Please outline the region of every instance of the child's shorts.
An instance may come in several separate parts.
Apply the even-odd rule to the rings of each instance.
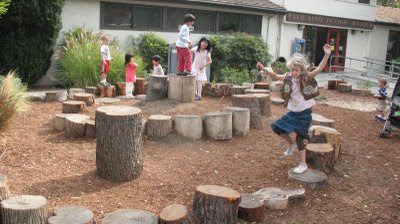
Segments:
[[[101,66],[101,71],[99,72],[108,74],[110,71],[110,61],[106,60],[105,62],[107,63],[103,64],[103,62]]]
[[[380,111],[385,111],[387,108],[388,103],[387,100],[379,100],[377,107],[377,110]]]

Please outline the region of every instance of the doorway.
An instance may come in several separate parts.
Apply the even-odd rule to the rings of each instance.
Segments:
[[[338,57],[340,56],[345,57],[346,54],[345,49],[346,51],[347,30],[344,30],[329,28],[327,33],[327,37],[326,42],[327,43],[331,46],[332,51],[331,56],[335,56],[335,57],[332,62],[333,68],[332,66],[331,71],[335,72],[338,71],[342,71],[344,70],[345,62],[345,58]],[[329,63],[327,63],[324,70],[329,72]]]

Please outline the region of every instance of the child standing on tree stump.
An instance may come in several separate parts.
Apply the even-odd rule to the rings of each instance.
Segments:
[[[377,106],[377,115],[374,116],[375,120],[383,122],[386,121],[384,112],[387,108],[387,103],[388,105],[387,99],[388,97],[386,88],[387,84],[387,80],[385,79],[381,79],[378,81],[378,85],[379,89],[378,93],[374,95],[374,98],[377,98],[379,102]]]
[[[195,17],[191,14],[187,14],[184,18],[184,24],[180,29],[178,40],[177,39],[176,45],[178,60],[178,65],[177,72],[178,70],[178,75],[181,75],[186,76],[191,74],[192,64],[192,55],[190,49],[191,45],[192,45],[190,41],[190,29],[193,25],[195,20]]]
[[[100,81],[100,85],[105,86],[110,86],[110,85],[106,80],[107,76],[110,71],[110,62],[112,59],[109,47],[108,45],[109,45],[110,40],[109,36],[104,36],[103,39],[103,43],[100,49],[100,52],[102,61],[101,70]]]
[[[202,90],[202,87],[203,83],[207,81],[206,69],[208,65],[212,64],[211,55],[211,42],[206,38],[204,37],[200,39],[200,40],[197,47],[193,48],[192,51],[194,54],[194,60],[192,68],[193,73],[196,77],[196,100],[201,100],[202,94],[201,95]]]
[[[134,58],[132,54],[126,54],[125,57],[125,72],[126,90],[126,98],[128,99],[132,99],[134,98],[133,94],[134,88],[134,84],[136,81],[136,70],[137,66],[134,62]]]
[[[289,145],[283,155],[290,156],[296,148],[300,153],[300,163],[294,170],[295,173],[304,173],[308,168],[306,162],[306,154],[304,142],[305,139],[309,139],[308,133],[312,120],[312,108],[316,103],[313,98],[319,95],[318,84],[315,79],[316,75],[323,70],[328,60],[331,53],[331,47],[327,43],[323,48],[325,55],[319,66],[314,70],[308,73],[308,67],[310,67],[302,55],[294,55],[287,64],[291,71],[284,75],[278,75],[269,68],[267,70],[260,61],[257,65],[258,68],[265,71],[267,75],[271,76],[274,80],[280,80],[284,81],[284,98],[289,112],[271,125],[273,131],[287,141]],[[294,131],[296,134],[296,142],[288,135]]]

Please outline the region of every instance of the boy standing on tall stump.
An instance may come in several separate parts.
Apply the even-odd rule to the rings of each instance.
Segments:
[[[178,60],[178,65],[177,72],[178,70],[178,75],[181,75],[186,76],[191,74],[192,64],[192,54],[190,50],[191,45],[192,45],[190,41],[190,29],[193,25],[195,20],[195,17],[191,14],[187,14],[184,18],[184,24],[180,29],[178,40],[177,39],[176,45]]]
[[[104,36],[103,39],[103,43],[100,49],[100,51],[102,62],[101,68],[100,83],[101,86],[110,86],[110,85],[106,80],[107,76],[110,71],[110,61],[112,60],[110,51],[109,47],[110,37],[108,36]]]

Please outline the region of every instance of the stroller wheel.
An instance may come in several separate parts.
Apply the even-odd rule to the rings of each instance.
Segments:
[[[390,132],[385,130],[386,131],[381,131],[379,135],[380,138],[389,138],[389,136]]]

